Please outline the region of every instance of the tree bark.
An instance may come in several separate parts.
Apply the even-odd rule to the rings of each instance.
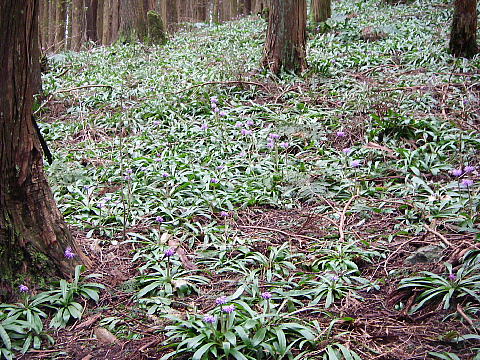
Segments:
[[[313,23],[317,23],[324,22],[331,17],[331,0],[311,0],[310,13],[310,18]]]
[[[145,41],[147,36],[147,24],[146,13],[147,11],[144,7],[144,0],[123,0],[120,4],[120,17],[119,40],[122,42],[126,42]]]
[[[172,32],[175,31],[177,23],[178,23],[178,13],[177,0],[165,0],[166,5],[167,25],[167,29]]]
[[[112,17],[112,9],[111,11],[112,5],[112,0],[104,0],[103,15],[103,22],[102,41],[102,45],[109,45],[111,41]]]
[[[72,51],[79,51],[84,44],[86,40],[86,32],[85,9],[85,0],[72,0],[72,19],[71,17],[72,24]]]
[[[274,73],[279,74],[282,70],[287,71],[292,71],[298,74],[307,68],[306,55],[306,4],[305,0],[272,0],[270,4],[269,21],[262,65]]]
[[[57,51],[64,49],[65,45],[65,34],[66,6],[65,0],[57,0],[57,5],[55,25],[55,42]]]
[[[454,56],[461,57],[470,58],[477,54],[479,50],[476,40],[477,24],[477,0],[455,0],[454,5],[454,11],[449,45],[450,51]]]
[[[98,41],[97,32],[97,18],[98,4],[98,0],[87,0],[86,19],[86,39],[95,43]]]
[[[49,3],[49,15],[48,13],[49,19],[48,18],[49,27],[48,25],[49,41],[48,48],[49,52],[55,52],[56,45],[55,41],[56,27],[56,17],[57,1],[59,0],[50,0]]]
[[[38,0],[23,2],[15,0],[5,0],[0,3],[0,65],[5,81],[0,82],[0,258],[1,288],[8,293],[8,284],[20,273],[34,274],[41,270],[41,276],[47,276],[55,273],[70,274],[75,265],[86,259],[79,248],[73,241],[68,228],[55,203],[54,198],[44,175],[41,146],[32,121],[33,89],[34,73],[39,68],[35,63],[39,61],[37,16],[38,12]],[[71,260],[64,258],[64,252],[68,246],[78,255]]]
[[[96,33],[98,43],[102,45],[103,31],[103,18],[104,4],[104,0],[98,0],[97,7],[97,18],[96,23],[97,35]]]

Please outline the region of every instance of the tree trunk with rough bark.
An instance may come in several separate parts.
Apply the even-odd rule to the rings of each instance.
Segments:
[[[33,90],[34,72],[40,68],[34,64],[39,61],[37,17],[39,4],[36,0],[24,2],[16,0],[5,0],[0,3],[0,66],[5,80],[0,83],[0,150],[0,274],[0,291],[4,295],[12,290],[11,284],[19,274],[25,273],[27,281],[39,275],[44,277],[58,273],[65,275],[70,274],[75,265],[86,259],[78,245],[74,243],[68,228],[56,205],[44,173],[41,145],[32,120]],[[70,260],[64,257],[64,251],[70,247],[77,256]]]
[[[144,7],[144,0],[123,0],[120,4],[120,13],[119,17],[120,21],[119,35],[118,40],[125,43],[140,41],[142,42],[146,40],[147,34],[147,22],[146,15],[147,11]]]
[[[104,4],[104,0],[98,0],[97,7],[97,12],[96,27],[97,35],[96,33],[98,43],[102,45],[103,31],[103,18]]]
[[[87,0],[86,5],[87,3],[86,16],[86,39],[95,43],[98,41],[97,32],[97,20],[98,4],[98,0]]]
[[[479,52],[476,36],[477,28],[477,0],[455,0],[454,5],[454,11],[449,45],[450,51],[454,56],[461,57],[470,58]]]
[[[272,0],[270,3],[269,21],[262,65],[274,73],[279,74],[282,70],[287,71],[291,71],[299,74],[307,68],[306,55],[306,4],[305,0]]]
[[[175,31],[178,21],[178,10],[177,1],[175,0],[165,0],[166,5],[167,25],[167,29],[172,32]]]
[[[331,0],[311,0],[310,13],[310,18],[313,23],[317,23],[324,22],[331,17]]]
[[[85,0],[72,0],[72,19],[71,17],[72,24],[72,44],[71,48],[75,51],[79,51],[84,44],[86,40],[86,32],[85,9]]]
[[[65,34],[66,6],[65,0],[57,0],[57,5],[55,25],[55,37],[56,51],[60,51],[64,49],[65,45]]]

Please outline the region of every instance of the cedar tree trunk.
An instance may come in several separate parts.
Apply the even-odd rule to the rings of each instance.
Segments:
[[[33,90],[34,72],[40,68],[35,63],[39,61],[37,16],[39,4],[37,0],[24,1],[12,0],[0,0],[0,65],[4,81],[0,82],[0,272],[0,292],[8,293],[12,290],[9,285],[21,272],[33,277],[39,274],[44,277],[55,273],[70,274],[75,265],[83,261],[88,262],[78,246],[74,243],[68,228],[55,203],[53,195],[44,175],[41,146],[32,121]],[[69,247],[78,255],[71,260],[64,258],[64,252]]]
[[[331,17],[331,0],[311,0],[310,15],[311,20],[313,23],[317,23],[324,22]]]
[[[477,0],[455,0],[454,5],[454,10],[449,47],[451,53],[455,56],[469,58],[473,57],[478,51],[478,47],[476,42],[477,22]]]
[[[120,23],[118,40],[125,43],[139,41],[143,42],[147,36],[147,22],[146,15],[147,11],[144,7],[144,0],[123,0],[120,4],[120,13],[119,17]]]
[[[287,71],[292,71],[299,74],[307,68],[306,55],[306,4],[305,0],[273,0],[270,2],[269,21],[262,65],[274,73],[279,74],[282,70]]]

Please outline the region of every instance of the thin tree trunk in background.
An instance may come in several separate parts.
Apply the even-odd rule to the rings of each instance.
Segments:
[[[250,15],[252,12],[252,0],[244,0],[244,12],[242,12],[246,15]]]
[[[196,20],[200,22],[206,22],[207,20],[207,7],[206,0],[201,0],[197,1],[193,1],[194,6],[195,5],[194,9],[195,15]]]
[[[65,0],[57,0],[56,20],[55,38],[56,50],[57,52],[63,50],[65,46],[65,34],[66,6]]]
[[[67,23],[66,30],[67,28],[66,39],[66,49],[71,50],[72,48],[72,15],[73,11],[72,9],[73,7],[71,2],[67,2],[67,10],[66,8],[67,16]]]
[[[105,45],[109,45],[111,41],[111,32],[112,24],[111,26],[112,19],[112,15],[111,4],[113,0],[104,0],[103,15],[103,23],[102,40],[102,44]]]
[[[219,1],[221,0],[213,0],[213,4],[212,13],[213,23],[218,24],[219,24],[220,20],[220,6]]]
[[[67,226],[55,203],[53,195],[46,180],[43,168],[42,149],[32,121],[33,91],[33,81],[39,68],[34,64],[39,62],[38,35],[38,1],[32,0],[25,2],[14,0],[7,0],[2,2],[0,15],[0,66],[5,80],[0,83],[0,110],[0,200],[0,271],[1,275],[0,297],[10,291],[12,282],[21,274],[26,274],[26,282],[37,274],[44,277],[60,272],[66,275],[70,275],[75,265],[85,258],[80,249],[74,242]],[[69,246],[78,256],[71,260],[64,258],[64,252]]]
[[[111,38],[110,43],[117,41],[118,37],[119,25],[120,17],[119,13],[120,9],[120,2],[117,0],[111,0],[111,7],[110,7],[112,12],[111,29]]]
[[[56,48],[55,40],[56,28],[56,17],[57,1],[59,0],[50,0],[49,3],[49,17],[48,21],[49,25],[48,28],[49,38],[49,42],[48,46],[49,52],[55,52]]]
[[[97,7],[97,14],[96,27],[97,35],[96,33],[97,39],[99,44],[103,45],[103,27],[104,7],[104,0],[98,0]]]
[[[470,58],[479,52],[476,36],[477,28],[477,0],[455,0],[454,5],[454,10],[449,47],[451,52],[454,56],[461,57]]]
[[[317,23],[324,22],[331,17],[331,0],[311,0],[310,13],[310,18],[313,23]]]
[[[97,20],[98,4],[98,0],[87,0],[86,19],[86,39],[95,43],[98,41],[97,32]]]
[[[277,75],[283,70],[288,71],[292,71],[298,74],[307,68],[306,57],[306,4],[305,0],[272,0],[270,3],[269,21],[262,65]]]
[[[43,53],[43,49],[46,49],[48,41],[48,2],[43,0],[40,4],[39,15],[39,22],[40,44],[40,49],[41,47]]]
[[[86,36],[85,11],[85,0],[73,0],[72,3],[72,51],[79,51],[84,44],[86,40]]]

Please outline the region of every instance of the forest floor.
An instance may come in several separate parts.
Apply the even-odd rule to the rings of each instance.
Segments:
[[[480,59],[454,59],[446,52],[452,9],[446,2],[434,0],[392,6],[375,0],[359,1],[334,2],[333,16],[322,29],[308,29],[308,71],[300,77],[284,74],[280,79],[259,69],[266,26],[262,19],[249,18],[217,26],[196,27],[177,33],[166,46],[120,45],[52,56],[43,80],[45,96],[37,113],[42,131],[56,158],[47,170],[57,201],[82,248],[95,264],[88,272],[102,275],[94,280],[105,285],[98,302],[79,300],[86,307],[80,320],[67,322],[65,328],[51,332],[56,344],[19,355],[18,359],[143,359],[176,358],[295,359],[480,359],[480,297],[479,193],[480,125]],[[214,325],[204,321],[206,315],[217,316]],[[223,313],[230,304],[236,307],[232,314]],[[176,249],[172,257],[164,255],[169,248]],[[215,304],[223,295],[227,304]]]

